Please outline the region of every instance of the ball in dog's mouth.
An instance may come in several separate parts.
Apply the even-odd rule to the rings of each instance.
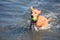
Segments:
[[[38,20],[35,18],[37,17],[35,17],[30,18],[34,21]]]

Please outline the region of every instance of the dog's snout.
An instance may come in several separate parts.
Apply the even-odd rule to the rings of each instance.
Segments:
[[[32,18],[33,18],[32,14],[31,17]]]

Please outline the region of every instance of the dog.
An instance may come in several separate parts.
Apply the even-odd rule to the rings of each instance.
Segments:
[[[31,25],[33,25],[34,29],[37,31],[43,29],[48,29],[49,28],[48,25],[49,21],[51,21],[51,18],[48,18],[48,19],[45,17],[39,14],[41,14],[41,11],[36,9],[31,6],[30,9],[32,13],[31,14],[31,19],[32,17],[31,21]],[[30,28],[31,28],[31,27],[30,26]]]

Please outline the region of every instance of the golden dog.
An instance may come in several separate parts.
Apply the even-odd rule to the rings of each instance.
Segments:
[[[48,22],[51,21],[51,18],[48,18],[48,19],[45,17],[40,15],[41,13],[42,12],[36,9],[31,6],[30,9],[32,13],[31,15],[34,16],[32,17],[36,19],[36,22],[34,23],[35,27],[35,29],[39,29],[37,30],[44,29],[48,29]]]

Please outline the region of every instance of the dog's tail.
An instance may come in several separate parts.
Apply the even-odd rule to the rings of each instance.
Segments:
[[[53,18],[48,18],[48,22],[50,22],[52,19]]]

